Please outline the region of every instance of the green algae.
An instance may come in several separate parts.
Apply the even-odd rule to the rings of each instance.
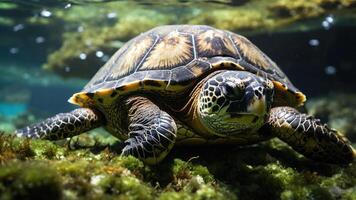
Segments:
[[[34,163],[32,162],[25,162],[13,161],[0,166],[0,199],[48,199],[46,198],[55,199],[61,199],[62,194],[62,190],[61,179],[56,171],[50,166],[45,163],[39,162]],[[44,193],[46,194],[44,197]]]
[[[34,156],[34,152],[32,148],[31,150],[30,143],[30,141],[16,138],[10,135],[6,135],[0,131],[0,163],[4,163],[10,160],[14,159],[23,160],[27,158],[30,158]]]
[[[13,9],[17,8],[17,5],[12,3],[1,2],[0,5],[0,9],[2,10]]]
[[[354,163],[349,166],[341,167],[316,163],[299,156],[283,143],[276,140],[269,141],[256,146],[242,148],[230,147],[206,148],[202,147],[196,148],[191,147],[175,148],[170,156],[160,164],[156,166],[150,166],[131,156],[127,157],[120,157],[117,149],[113,148],[115,143],[106,143],[107,146],[99,151],[94,150],[96,145],[72,149],[65,143],[55,143],[48,141],[21,139],[1,134],[0,141],[0,153],[2,160],[0,167],[0,199],[29,198],[35,197],[39,199],[50,196],[54,199],[162,199],[261,199],[355,199],[356,171]]]
[[[297,153],[284,143],[276,139],[261,143],[255,146],[240,147],[232,146],[196,147],[179,147],[173,148],[172,153],[163,162],[156,166],[146,165],[135,157],[120,157],[120,150],[119,141],[108,134],[103,134],[100,130],[96,130],[91,134],[83,134],[71,139],[58,142],[17,138],[8,134],[0,134],[0,199],[31,198],[39,199],[48,197],[68,199],[212,199],[327,199],[356,199],[356,167],[355,162],[348,166],[339,166],[322,164],[307,159]],[[341,111],[340,107],[347,107],[352,110],[354,105],[346,102],[353,101],[352,95],[347,98],[343,96],[333,95],[334,101],[329,98],[327,104],[324,99],[313,101],[308,106],[311,112],[326,117],[325,121],[331,122],[344,117],[330,110],[336,109],[343,113],[353,113]],[[350,130],[346,133],[354,143],[354,131]],[[317,111],[314,106],[320,105],[319,101],[323,102],[321,111]]]
[[[152,192],[153,194],[153,188],[144,183],[140,180],[136,178],[128,176],[123,175],[121,176],[107,176],[102,179],[99,184],[102,188],[104,193],[106,194],[113,195],[120,195],[120,198],[125,199],[153,199]]]
[[[179,159],[174,159],[174,163],[172,169],[173,175],[175,178],[176,179],[189,179],[195,176],[198,176],[202,178],[204,182],[211,182],[215,179],[209,171],[208,168],[200,165],[195,165],[190,162],[185,162]]]
[[[168,188],[168,192],[160,195],[159,199],[170,199],[171,194],[175,198],[200,199],[236,199],[236,196],[223,185],[218,185],[214,177],[209,171],[207,167],[201,165],[193,164],[189,160],[186,162],[179,159],[174,159],[172,168],[173,178],[173,184],[171,189]],[[176,191],[170,191],[173,187]],[[178,190],[179,192],[175,192]]]
[[[14,25],[15,21],[10,18],[2,17],[0,17],[0,26],[10,26]]]

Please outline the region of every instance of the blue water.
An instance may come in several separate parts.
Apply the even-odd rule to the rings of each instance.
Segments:
[[[0,115],[4,115],[10,117],[12,117],[20,114],[25,112],[27,110],[28,106],[27,104],[19,103],[12,103],[0,102]]]

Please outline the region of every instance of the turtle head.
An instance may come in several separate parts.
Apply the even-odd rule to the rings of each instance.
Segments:
[[[204,126],[216,134],[226,135],[255,130],[262,126],[272,103],[273,93],[273,83],[269,80],[251,73],[242,71],[224,71],[206,80],[201,90],[198,101],[198,113],[200,119]]]

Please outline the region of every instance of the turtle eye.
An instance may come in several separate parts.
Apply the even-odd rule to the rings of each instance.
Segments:
[[[222,93],[226,96],[231,100],[241,100],[243,97],[245,92],[243,87],[241,87],[238,85],[232,82],[226,82],[222,87]]]

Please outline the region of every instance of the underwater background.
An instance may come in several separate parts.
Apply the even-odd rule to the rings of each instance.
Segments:
[[[120,158],[119,141],[100,129],[85,133],[72,139],[57,142],[24,140],[10,136],[14,130],[61,112],[66,112],[74,108],[67,100],[73,93],[79,91],[95,73],[125,42],[139,34],[159,25],[172,24],[205,24],[244,35],[276,62],[296,86],[307,95],[307,111],[347,136],[356,148],[356,0],[252,0],[180,1],[176,0],[138,1],[70,0],[65,1],[45,0],[1,0],[0,6],[0,199],[234,199],[356,199],[356,163],[343,167],[317,163],[306,159],[278,140],[271,140],[252,147],[176,148],[159,166],[147,166],[134,157]]]

